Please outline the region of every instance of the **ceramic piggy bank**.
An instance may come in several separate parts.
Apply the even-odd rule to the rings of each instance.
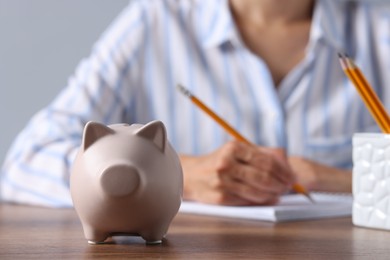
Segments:
[[[94,122],[87,123],[84,130],[82,143],[72,168],[70,183],[71,194],[75,209],[81,221],[86,239],[92,244],[101,243],[111,236],[120,234],[125,235],[139,235],[148,243],[160,243],[166,233],[171,222],[180,207],[183,185],[182,171],[178,156],[168,141],[165,127],[161,121],[153,121],[145,125],[133,124],[135,125],[119,124],[107,126]]]

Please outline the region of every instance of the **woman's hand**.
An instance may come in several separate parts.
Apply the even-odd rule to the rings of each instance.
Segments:
[[[184,175],[184,199],[200,201],[206,203],[230,205],[248,205],[271,204],[276,203],[281,195],[290,189],[295,180],[295,178],[287,162],[277,155],[274,149],[255,146],[236,141],[231,141],[212,153],[204,156],[188,156],[182,155],[181,159]]]

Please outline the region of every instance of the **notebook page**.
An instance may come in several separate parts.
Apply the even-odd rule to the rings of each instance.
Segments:
[[[300,194],[290,194],[282,196],[279,204],[272,206],[222,206],[183,201],[179,211],[183,213],[188,213],[223,217],[271,221],[275,222],[288,221],[310,219],[324,218],[346,216],[351,216],[352,212],[352,195],[348,194],[322,193],[311,193],[311,195],[316,202],[315,204],[311,203],[307,198]]]

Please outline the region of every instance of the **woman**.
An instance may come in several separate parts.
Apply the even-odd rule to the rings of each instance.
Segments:
[[[298,182],[310,190],[351,192],[351,136],[356,132],[379,130],[353,87],[345,77],[338,63],[337,52],[348,53],[360,66],[388,107],[390,94],[383,84],[389,80],[384,70],[390,66],[385,54],[390,52],[389,4],[342,1],[284,0],[218,0],[212,1],[134,0],[119,16],[97,42],[89,58],[82,62],[67,86],[51,104],[36,115],[19,136],[10,151],[3,167],[1,192],[2,200],[58,207],[72,205],[69,193],[69,171],[80,141],[84,125],[91,120],[108,124],[121,122],[144,123],[156,119],[162,120],[167,127],[169,139],[180,155],[184,173],[184,198],[209,203],[233,205],[271,204],[277,202],[280,195],[291,189],[293,183]],[[255,145],[248,145],[234,140],[217,124],[175,90],[178,83],[182,84],[212,108]]]

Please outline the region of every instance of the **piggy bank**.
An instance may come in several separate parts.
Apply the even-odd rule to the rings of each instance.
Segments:
[[[82,143],[77,154],[71,171],[70,186],[71,195],[75,209],[83,226],[84,234],[90,244],[102,243],[109,237],[115,235],[135,235],[140,236],[148,243],[160,243],[165,235],[172,220],[177,213],[181,203],[183,184],[183,179],[181,165],[177,154],[168,141],[165,126],[161,121],[153,121],[145,125],[135,124],[116,124],[107,126],[96,122],[88,122],[84,129]]]

